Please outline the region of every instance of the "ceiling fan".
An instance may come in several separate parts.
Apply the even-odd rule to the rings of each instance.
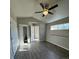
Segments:
[[[43,17],[49,14],[53,15],[53,13],[49,11],[51,10],[59,6],[58,5],[58,4],[55,5],[49,8],[49,4],[47,3],[40,3],[41,8],[42,6],[43,11],[34,12],[37,13],[43,13],[42,17]]]

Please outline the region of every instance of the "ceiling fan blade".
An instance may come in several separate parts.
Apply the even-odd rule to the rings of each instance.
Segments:
[[[59,6],[58,5],[57,3],[56,5],[55,5],[48,9],[49,10],[53,9]]]
[[[44,15],[43,13],[42,17],[46,16]]]
[[[49,5],[48,3],[45,3],[45,8],[48,9]]]
[[[41,6],[44,10],[44,6],[43,3],[40,3]]]
[[[47,12],[52,15],[54,14],[51,12]]]
[[[39,12],[34,12],[37,13],[42,13],[44,11],[37,11]]]

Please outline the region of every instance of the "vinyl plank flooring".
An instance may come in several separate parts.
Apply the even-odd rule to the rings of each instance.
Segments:
[[[19,48],[14,57],[14,59],[69,59],[69,52],[64,49],[61,48],[47,42],[33,42],[29,45],[24,46],[20,48]],[[20,50],[21,49],[23,50]]]

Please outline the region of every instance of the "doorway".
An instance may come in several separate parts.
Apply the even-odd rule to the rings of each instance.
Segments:
[[[31,41],[39,41],[39,25],[37,24],[33,24],[31,27]]]
[[[24,26],[23,29],[23,39],[24,43],[28,43],[27,31],[27,27]]]
[[[20,46],[26,45],[30,43],[30,39],[29,32],[29,26],[24,24],[19,24],[19,31],[20,35],[19,33],[20,42]]]
[[[21,24],[19,24],[19,31],[20,35],[19,36],[20,40],[20,44],[19,51],[27,51],[27,47],[31,46],[30,45],[30,34],[29,36],[30,30],[29,29],[29,25]]]

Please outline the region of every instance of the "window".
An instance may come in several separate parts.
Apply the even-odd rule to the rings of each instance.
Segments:
[[[50,26],[50,30],[65,30],[69,29],[69,23],[65,23],[63,24],[59,24]]]

